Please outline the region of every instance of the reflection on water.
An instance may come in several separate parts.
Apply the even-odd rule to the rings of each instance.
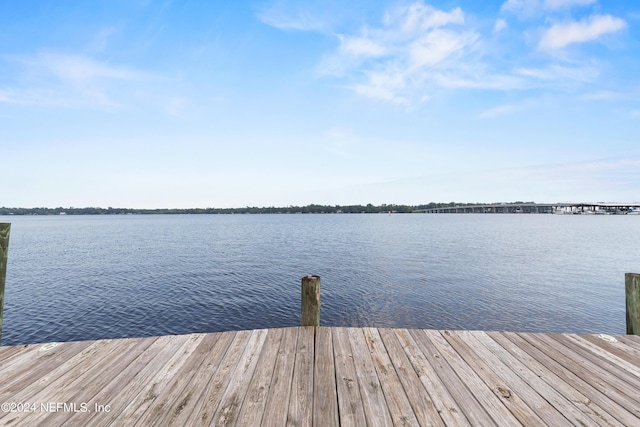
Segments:
[[[633,250],[640,238],[639,217],[525,215],[190,215],[47,217],[3,217],[12,223],[5,301],[2,345],[25,343],[204,332],[299,325],[300,277],[313,273],[322,277],[322,324],[328,326],[362,326],[562,332],[625,333],[624,272],[640,270],[640,261]]]

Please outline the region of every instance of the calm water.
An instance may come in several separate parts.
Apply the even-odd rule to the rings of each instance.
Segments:
[[[322,276],[321,323],[326,326],[363,326],[561,332],[625,333],[624,272],[640,272],[640,216],[482,215],[371,215],[198,215],[42,217],[0,217],[0,222],[12,222],[7,277],[2,345],[28,343],[205,332],[299,325],[300,278],[308,273]]]

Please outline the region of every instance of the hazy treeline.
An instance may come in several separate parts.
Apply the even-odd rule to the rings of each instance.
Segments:
[[[444,207],[463,206],[475,205],[480,203],[458,203],[454,202],[444,203],[431,202],[427,204],[413,205],[384,204],[377,206],[371,204],[363,205],[333,205],[335,206],[313,204],[305,206],[271,207],[218,208],[197,208],[175,209],[164,208],[156,209],[109,208],[90,207],[80,208],[70,207],[66,208],[62,207],[50,208],[41,207],[33,208],[16,208],[0,207],[0,215],[92,215],[155,214],[284,214],[307,213],[386,213],[390,212],[399,213],[418,213],[428,209]],[[519,201],[512,204],[519,204],[524,203]]]

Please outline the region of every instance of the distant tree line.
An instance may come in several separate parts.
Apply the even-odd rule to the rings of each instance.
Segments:
[[[428,209],[458,206],[467,206],[476,205],[482,203],[458,203],[454,202],[444,203],[436,203],[432,202],[427,204],[413,205],[384,204],[377,206],[371,204],[363,205],[323,205],[313,204],[305,206],[271,207],[218,208],[155,209],[109,208],[90,207],[80,208],[70,207],[66,208],[62,207],[50,208],[41,207],[31,208],[18,208],[0,207],[0,215],[116,215],[139,214],[288,214],[355,213],[420,213]],[[525,202],[518,201],[507,204],[521,204]]]

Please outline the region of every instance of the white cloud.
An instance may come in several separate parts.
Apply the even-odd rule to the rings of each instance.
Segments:
[[[499,32],[502,31],[508,27],[508,26],[507,22],[503,19],[497,19],[494,25],[493,31],[495,32]]]
[[[597,0],[544,0],[544,6],[549,9],[557,9],[565,7],[578,6],[584,6],[596,3]]]
[[[586,6],[594,3],[598,0],[507,0],[501,7],[501,12],[509,12],[522,17],[530,17],[538,15],[546,11],[552,11],[575,6]]]
[[[81,103],[73,97],[66,94],[62,94],[57,91],[52,89],[34,88],[5,88],[0,90],[0,104],[8,104],[24,106],[36,106],[40,107],[47,106],[64,107],[62,108],[74,107],[78,107]]]
[[[526,15],[530,15],[537,11],[541,9],[541,4],[539,0],[507,0],[501,7],[501,11],[505,11],[517,14]]]
[[[314,31],[325,32],[328,30],[326,22],[317,14],[312,13],[303,9],[299,9],[286,8],[279,5],[274,6],[260,10],[257,14],[258,19],[265,24],[282,30],[299,31]]]
[[[351,37],[339,36],[341,43],[341,49],[345,54],[357,56],[367,56],[374,57],[381,56],[387,53],[387,49],[383,46],[375,41],[372,40],[365,37]]]
[[[349,86],[358,94],[369,98],[392,102],[392,103],[402,105],[408,105],[410,102],[409,98],[404,95],[404,90],[407,84],[406,81],[407,76],[401,71],[388,69],[382,72],[371,71],[367,73],[367,77],[365,82]]]
[[[412,99],[425,100],[429,98],[426,87],[438,83],[434,76],[442,71],[456,76],[460,71],[455,61],[472,51],[479,38],[478,34],[460,27],[464,22],[464,14],[459,7],[448,12],[437,9],[419,2],[403,7],[397,7],[385,13],[381,26],[363,26],[356,35],[338,35],[340,45],[338,50],[321,62],[320,69],[321,73],[342,77],[352,81],[346,85],[359,95],[399,104],[410,104]]]
[[[580,21],[571,21],[555,24],[544,32],[539,43],[539,48],[544,50],[555,49],[560,49],[574,43],[581,43],[595,40],[604,35],[618,31],[626,27],[626,22],[619,18],[614,17],[610,15],[592,15],[588,19]]]
[[[432,67],[441,64],[451,56],[464,51],[465,47],[473,45],[478,39],[478,35],[474,33],[459,33],[452,31],[438,29],[430,32],[411,43],[408,47],[411,68]]]
[[[75,55],[44,52],[30,55],[23,55],[3,56],[4,60],[21,68],[18,80],[21,84],[0,90],[0,102],[21,105],[32,105],[74,107],[90,105],[112,108],[121,106],[118,102],[113,100],[109,93],[115,90],[111,82],[136,81],[150,75],[125,67],[113,66],[106,62],[101,62],[82,55]]]
[[[484,111],[478,114],[478,118],[490,118],[494,117],[499,116],[513,112],[517,110],[516,106],[512,105],[502,105],[497,107]]]
[[[457,76],[453,76],[447,73],[439,73],[432,76],[439,86],[454,89],[459,89],[463,88],[472,89],[512,90],[521,89],[528,87],[527,81],[521,77],[515,76],[497,74],[493,75],[487,74],[473,78],[469,78]]]
[[[41,67],[47,69],[61,79],[76,84],[84,84],[97,79],[106,79],[131,80],[140,77],[141,73],[122,67],[117,67],[82,56],[74,55],[47,53],[41,53],[24,60],[27,64],[36,67]]]
[[[599,61],[572,57],[571,53],[558,49],[571,44],[594,40],[603,35],[618,30],[627,24],[620,19],[607,15],[595,15],[583,21],[554,24],[543,33],[538,49],[553,51],[552,60],[545,64],[523,52],[503,52],[503,48],[512,46],[511,41],[481,34],[472,24],[466,24],[465,15],[462,9],[441,10],[420,1],[394,7],[385,12],[379,24],[366,23],[352,31],[337,33],[326,32],[338,40],[337,48],[323,57],[317,67],[318,75],[339,79],[339,86],[349,89],[361,96],[407,106],[428,101],[438,89],[470,89],[515,90],[538,88],[565,88],[595,81],[600,77]],[[594,0],[510,0],[504,3],[503,8],[541,10],[557,10],[574,6],[586,6],[592,4]],[[295,25],[284,19],[277,22],[284,28],[306,28],[312,30],[319,27],[304,18]],[[493,32],[499,32],[509,27],[507,20],[497,16],[493,26]],[[292,6],[287,16],[312,16]]]
[[[431,6],[416,2],[407,7],[399,7],[385,14],[384,21],[385,26],[393,28],[400,28],[404,33],[411,34],[420,33],[430,29],[445,26],[449,24],[460,24],[464,23],[464,16],[462,10],[458,7],[449,12],[436,9]]]
[[[556,84],[559,82],[563,82],[571,84],[583,84],[595,81],[599,75],[599,69],[586,65],[581,67],[579,66],[571,67],[554,64],[543,68],[519,68],[513,71],[524,77],[542,82],[546,82]]]

